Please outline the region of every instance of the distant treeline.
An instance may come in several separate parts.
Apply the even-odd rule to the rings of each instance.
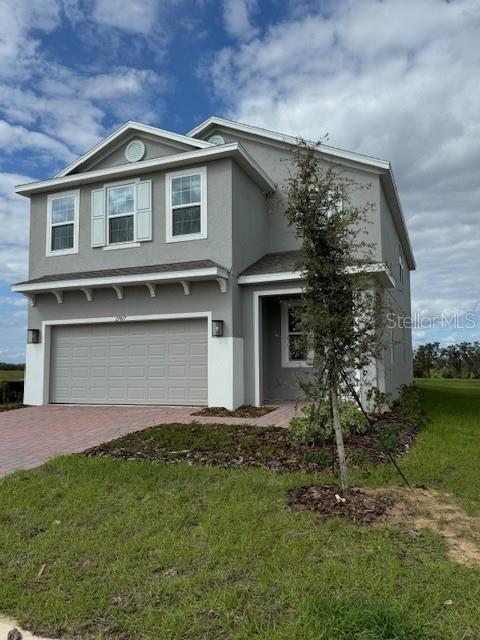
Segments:
[[[480,342],[477,341],[473,342],[464,342],[443,347],[437,342],[429,343],[418,346],[415,350],[414,355],[414,376],[421,378],[439,377],[440,378],[480,378]]]
[[[25,364],[23,363],[17,364],[0,362],[0,370],[24,370],[25,366]]]

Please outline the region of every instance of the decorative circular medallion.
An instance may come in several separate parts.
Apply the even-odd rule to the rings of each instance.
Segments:
[[[125,156],[128,162],[135,162],[140,161],[144,157],[145,151],[145,147],[144,143],[140,140],[133,140],[126,146]]]
[[[223,145],[226,143],[225,142],[224,138],[220,135],[216,134],[218,135],[214,135],[209,138],[208,141],[209,142],[215,145]]]

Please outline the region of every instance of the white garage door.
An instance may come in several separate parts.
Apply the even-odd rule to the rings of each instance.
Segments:
[[[127,404],[207,404],[207,321],[203,319],[87,325],[60,326],[52,328],[51,371],[51,402],[58,403]]]

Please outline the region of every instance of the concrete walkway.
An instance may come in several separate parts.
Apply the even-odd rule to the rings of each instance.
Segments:
[[[0,477],[19,469],[33,468],[60,454],[80,452],[88,448],[129,433],[159,424],[198,421],[206,424],[213,423],[270,425],[286,427],[295,412],[295,405],[291,403],[282,403],[271,413],[256,419],[208,418],[191,416],[199,407],[119,406],[50,405],[0,412]]]

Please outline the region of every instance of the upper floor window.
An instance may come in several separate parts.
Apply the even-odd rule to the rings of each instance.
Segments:
[[[132,182],[123,181],[115,183],[111,183],[91,191],[91,246],[107,249],[119,249],[135,247],[140,247],[140,242],[152,241],[152,181],[136,179]]]
[[[78,253],[78,225],[79,191],[73,191],[48,196],[47,205],[48,226],[47,231],[47,255],[65,255],[74,253]]]
[[[107,208],[108,244],[122,244],[134,241],[135,234],[134,230],[135,208],[135,184],[131,184],[112,187],[107,188]]]
[[[166,203],[167,221],[166,238],[167,242],[207,238],[206,201],[206,167],[194,170],[184,171],[166,174]]]

